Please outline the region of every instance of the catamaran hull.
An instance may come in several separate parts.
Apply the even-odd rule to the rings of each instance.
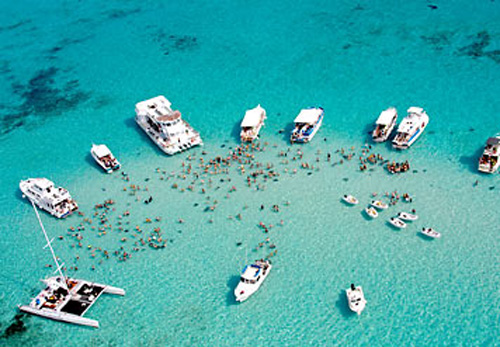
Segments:
[[[179,146],[175,144],[168,146],[164,146],[156,140],[156,135],[150,131],[138,117],[136,117],[136,122],[141,128],[148,136],[165,154],[169,155],[173,155],[182,152],[191,148],[198,145],[204,145],[199,135],[191,138],[190,142],[187,143],[183,146]]]
[[[29,306],[23,305],[18,308],[23,312],[58,321],[74,324],[93,327],[95,328],[99,328],[99,321],[71,314],[60,312],[55,312],[50,310],[38,309],[33,308]]]

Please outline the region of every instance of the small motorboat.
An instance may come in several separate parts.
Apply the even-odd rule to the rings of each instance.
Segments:
[[[422,228],[422,230],[420,231],[422,234],[432,238],[440,238],[441,236],[441,234],[433,229],[431,228]]]
[[[117,159],[114,156],[107,146],[103,144],[99,145],[93,144],[91,150],[91,155],[96,161],[107,173],[111,173],[114,171],[119,169],[121,165]]]
[[[361,313],[365,308],[367,302],[364,296],[363,290],[361,286],[357,286],[357,287],[353,284],[351,284],[350,288],[346,289],[346,293],[349,307],[351,311],[356,312],[359,316]]]
[[[480,172],[489,173],[493,173],[499,168],[500,164],[499,156],[500,154],[500,133],[495,136],[488,139],[484,149],[483,154],[480,159],[478,168]]]
[[[404,212],[399,212],[398,214],[398,218],[402,220],[409,221],[414,221],[418,219],[418,215],[408,213]]]
[[[372,207],[369,207],[365,208],[365,211],[368,216],[372,218],[376,218],[378,217],[378,213],[376,209]]]
[[[372,200],[370,204],[372,206],[380,210],[384,210],[388,208],[389,206],[385,203],[379,200]]]
[[[395,227],[399,229],[401,229],[406,228],[407,224],[405,222],[398,218],[392,217],[391,219],[390,217],[389,223]]]
[[[359,203],[358,199],[351,195],[344,195],[342,198],[342,200],[348,204],[353,205],[357,205]]]
[[[241,275],[239,284],[237,286],[234,291],[235,298],[237,302],[242,302],[246,300],[259,289],[263,282],[267,277],[272,267],[272,266],[269,260],[258,260],[253,264],[247,265],[243,270]]]

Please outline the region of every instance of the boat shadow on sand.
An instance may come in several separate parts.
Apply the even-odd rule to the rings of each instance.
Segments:
[[[228,281],[227,283],[228,291],[226,298],[226,305],[229,306],[234,305],[238,305],[239,303],[235,300],[234,291],[240,280],[240,276],[232,276]]]
[[[234,125],[232,130],[231,135],[236,142],[238,143],[242,140],[240,139],[241,127],[241,121],[236,121]]]
[[[104,172],[103,170],[97,163],[90,153],[87,153],[86,157],[85,155],[85,160],[87,163],[88,164],[93,167],[98,171],[100,172]]]
[[[356,315],[356,313],[352,312],[349,308],[345,290],[340,290],[338,296],[338,298],[336,302],[336,306],[340,313],[345,317],[351,317]]]
[[[462,156],[459,158],[459,162],[467,169],[471,172],[476,174],[480,174],[482,173],[478,171],[478,166],[479,160],[483,153],[484,149],[483,145],[476,150],[472,156]]]
[[[284,141],[288,143],[290,143],[290,136],[292,132],[295,127],[295,123],[291,122],[289,122],[285,127],[279,130],[279,132],[282,136]]]
[[[166,154],[160,149],[158,147],[149,137],[139,126],[135,121],[134,118],[128,118],[124,120],[126,127],[135,129],[135,130],[140,136],[141,141],[144,145],[144,148],[147,144],[147,146],[152,147],[155,152],[158,156],[166,156]],[[137,156],[140,156],[143,146],[140,147],[141,150],[137,152]]]

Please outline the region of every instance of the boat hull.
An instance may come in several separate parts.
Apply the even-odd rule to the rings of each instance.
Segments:
[[[150,130],[137,116],[136,121],[141,128],[148,136],[165,154],[170,155],[174,155],[178,153],[182,152],[191,148],[198,145],[204,145],[199,134],[191,138],[189,142],[181,146],[176,144],[166,145],[165,146],[158,141],[156,137],[157,135]]]
[[[32,307],[25,305],[21,305],[23,306],[19,306],[20,311],[46,318],[58,321],[74,324],[93,327],[95,328],[99,328],[99,321],[75,315],[62,312],[43,309],[36,309]]]

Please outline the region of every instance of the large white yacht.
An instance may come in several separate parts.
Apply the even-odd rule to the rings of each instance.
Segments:
[[[478,170],[484,173],[493,173],[497,170],[500,165],[499,157],[500,153],[500,134],[498,134],[494,137],[491,137],[487,140],[482,157],[480,157]]]
[[[359,316],[361,313],[365,308],[367,302],[364,296],[364,294],[363,290],[361,286],[357,286],[357,287],[353,284],[351,284],[350,288],[346,289],[346,294],[348,302],[349,307],[352,311],[357,313]]]
[[[43,233],[53,257],[58,275],[42,280],[46,286],[28,305],[18,305],[20,310],[27,313],[59,321],[98,328],[100,322],[83,316],[103,293],[119,295],[123,296],[126,292],[122,289],[102,284],[95,283],[80,279],[67,278],[61,271],[64,264],[60,264],[55,254],[48,236],[44,228],[37,210],[32,201],[33,208],[34,208]]]
[[[397,133],[395,137],[392,142],[394,148],[401,149],[407,149],[418,139],[425,129],[429,121],[429,117],[424,109],[419,107],[410,107],[407,111],[408,115],[403,119],[398,128]]]
[[[317,132],[321,126],[324,116],[324,112],[323,108],[320,107],[316,108],[312,108],[302,109],[298,116],[294,119],[295,127],[292,132],[290,140],[291,142],[306,143],[312,140],[314,136]]]
[[[114,171],[119,169],[121,165],[114,155],[111,152],[107,146],[103,144],[99,145],[93,144],[91,150],[91,155],[96,161],[107,173],[111,173]]]
[[[241,124],[241,130],[240,137],[242,142],[252,142],[257,138],[266,118],[266,111],[259,105],[252,109],[246,111],[244,118]]]
[[[53,182],[45,178],[30,178],[26,180],[21,180],[19,187],[23,194],[23,197],[27,197],[31,201],[35,203],[38,207],[45,210],[57,218],[63,218],[67,216],[78,209],[78,205],[72,198],[68,191],[61,187],[55,187]]]
[[[374,142],[383,142],[388,139],[396,124],[397,119],[398,115],[397,114],[397,110],[393,107],[391,107],[381,112],[381,113],[376,121],[376,127],[372,133],[372,137]]]
[[[137,103],[135,108],[136,114],[136,122],[146,133],[160,148],[164,152],[169,155],[172,155],[188,149],[194,146],[203,144],[201,138],[198,132],[193,129],[187,122],[183,120],[179,111],[170,109],[171,103],[163,96],[157,96],[157,97]]]
[[[258,290],[261,285],[268,275],[272,267],[272,266],[269,260],[258,260],[253,264],[247,265],[243,270],[241,276],[240,281],[234,291],[236,301],[241,302],[245,301],[247,299]]]

